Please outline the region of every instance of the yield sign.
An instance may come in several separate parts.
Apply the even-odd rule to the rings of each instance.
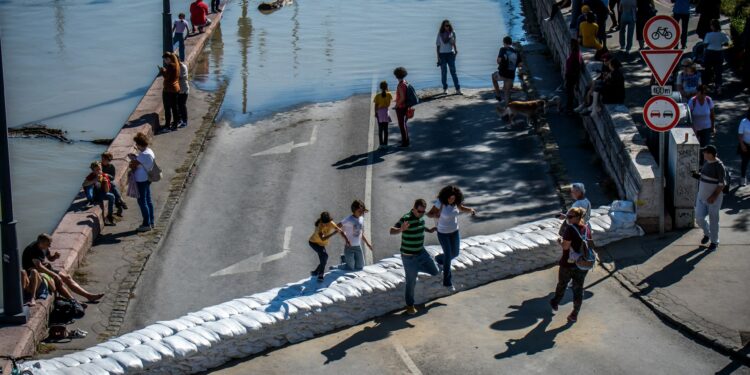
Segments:
[[[642,50],[641,53],[643,58],[649,67],[660,86],[665,86],[668,79],[677,65],[683,53],[681,50],[673,50]]]

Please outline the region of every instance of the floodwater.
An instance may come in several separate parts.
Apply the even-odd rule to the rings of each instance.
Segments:
[[[408,80],[418,88],[440,87],[440,72],[436,66],[435,41],[440,22],[448,17],[456,29],[459,54],[456,63],[462,87],[489,87],[489,76],[496,67],[495,58],[503,36],[510,33],[516,40],[524,35],[520,0],[301,0],[268,15],[256,11],[259,1],[231,0],[219,28],[212,37],[205,65],[197,67],[192,81],[201,89],[213,89],[228,82],[227,95],[219,117],[235,126],[247,124],[273,112],[302,103],[328,101],[370,91],[375,81],[387,80],[394,89],[393,67],[404,65],[409,71]],[[0,0],[0,34],[2,38],[9,126],[41,123],[68,131],[68,136],[78,142],[67,144],[45,140],[12,139],[10,146],[15,208],[20,245],[31,241],[38,232],[53,230],[87,172],[87,164],[105,149],[82,141],[114,136],[153,80],[156,65],[160,63],[161,2],[152,0]],[[172,1],[172,15],[186,10],[190,0]]]

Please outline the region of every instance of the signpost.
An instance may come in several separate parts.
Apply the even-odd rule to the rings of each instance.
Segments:
[[[659,234],[664,235],[664,196],[665,132],[670,130],[679,122],[680,114],[678,104],[670,97],[664,95],[671,95],[672,87],[665,86],[682,55],[682,50],[673,50],[680,39],[681,30],[676,20],[671,17],[663,15],[657,15],[646,22],[643,30],[643,34],[646,44],[652,49],[641,51],[642,56],[650,69],[659,86],[652,86],[651,91],[654,96],[647,101],[643,110],[644,120],[649,128],[659,133],[659,179],[660,183],[659,194]]]

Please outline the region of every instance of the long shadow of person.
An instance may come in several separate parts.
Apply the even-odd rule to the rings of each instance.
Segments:
[[[407,321],[420,316],[437,307],[446,306],[444,303],[434,302],[426,305],[424,309],[419,309],[417,315],[406,315],[405,313],[388,315],[374,320],[375,326],[368,326],[332,347],[321,352],[326,358],[325,364],[342,359],[347,355],[347,351],[362,344],[370,342],[376,342],[390,337],[393,332],[403,329],[415,327]]]
[[[392,148],[385,148],[383,149],[376,149],[369,152],[351,155],[344,159],[338,161],[331,166],[335,167],[340,170],[348,169],[358,167],[366,166],[370,163],[374,165],[385,161],[384,157],[390,154],[392,154],[398,151],[398,149]],[[371,154],[373,157],[371,163],[369,157]]]
[[[637,286],[641,288],[639,295],[647,295],[652,292],[655,288],[664,288],[679,282],[685,276],[691,272],[700,261],[711,252],[702,247],[700,247],[675,259],[668,265],[639,282]],[[644,283],[648,286],[643,288]]]
[[[510,358],[518,354],[526,353],[528,355],[532,355],[553,347],[555,343],[555,336],[570,327],[572,323],[568,322],[564,325],[550,330],[546,330],[552,320],[552,313],[546,316],[530,331],[523,337],[519,339],[510,339],[506,341],[507,351],[495,355],[496,359]]]

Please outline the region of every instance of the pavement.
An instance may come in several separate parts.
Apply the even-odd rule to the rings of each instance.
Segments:
[[[548,303],[556,283],[557,267],[547,269],[495,282],[433,301],[419,307],[420,313],[411,317],[401,311],[346,329],[225,365],[210,373],[223,375],[242,374],[460,374],[532,373],[537,374],[709,374],[749,374],[749,368],[689,339],[663,323],[643,305],[637,302],[603,268],[597,268],[587,276],[584,302],[577,324],[567,324],[566,317],[573,307],[569,291],[557,313],[553,313]]]

